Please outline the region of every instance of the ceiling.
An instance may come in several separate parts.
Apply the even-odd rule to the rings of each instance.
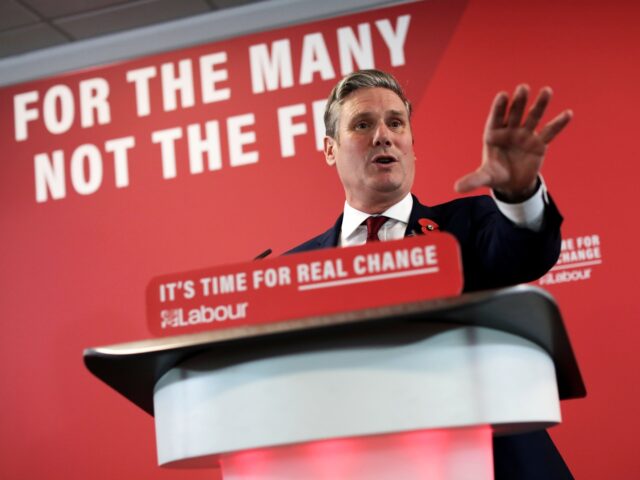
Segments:
[[[263,0],[0,0],[0,58],[5,58],[52,46],[64,44],[112,33],[160,23],[186,17],[258,2]]]

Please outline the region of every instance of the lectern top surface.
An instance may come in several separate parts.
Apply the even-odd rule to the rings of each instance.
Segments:
[[[294,343],[302,349],[307,343],[338,338],[338,332],[346,330],[361,330],[364,338],[368,329],[393,328],[395,332],[403,325],[419,322],[433,322],[492,328],[521,336],[537,344],[547,351],[555,363],[560,399],[579,398],[587,393],[557,305],[549,293],[537,287],[521,285],[516,287],[465,294],[459,296],[280,322],[138,341],[86,349],[84,353],[85,366],[95,375],[148,413],[153,414],[153,395],[156,382],[169,370],[187,358],[207,350],[219,351],[221,356],[243,348],[250,348],[258,355],[270,355],[281,345]]]

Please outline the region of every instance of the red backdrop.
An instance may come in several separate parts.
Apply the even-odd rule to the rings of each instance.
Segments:
[[[550,116],[570,106],[576,114],[571,126],[552,144],[543,170],[547,184],[565,216],[563,262],[542,282],[559,301],[587,386],[588,398],[563,403],[564,423],[551,433],[577,478],[634,478],[640,471],[633,441],[639,420],[635,414],[637,310],[633,280],[638,267],[631,182],[638,176],[635,112],[640,81],[640,35],[637,28],[640,8],[636,2],[511,2],[496,0],[456,1],[433,0],[341,17],[156,55],[0,89],[0,161],[1,303],[5,316],[0,344],[0,467],[3,478],[210,478],[210,472],[176,472],[156,467],[153,419],[92,377],[82,365],[83,348],[150,337],[145,318],[145,288],[152,276],[250,259],[269,246],[278,254],[329,227],[342,208],[343,194],[336,175],[316,150],[313,102],[324,98],[335,80],[350,69],[349,52],[355,51],[360,65],[386,69],[399,76],[416,108],[413,123],[418,161],[414,192],[427,204],[451,199],[453,180],[478,166],[484,118],[495,93],[526,81],[535,90],[549,84],[555,91]],[[259,71],[260,44],[279,52],[280,67],[269,90],[261,92],[251,75]],[[170,129],[175,139],[175,178],[168,146],[164,156],[152,133]],[[210,154],[199,173],[198,137],[208,135]],[[183,79],[172,109],[171,76]],[[149,115],[145,113],[143,85],[149,90]],[[126,72],[139,75],[139,92]]]

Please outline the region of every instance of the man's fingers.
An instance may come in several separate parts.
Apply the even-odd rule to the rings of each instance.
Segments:
[[[518,85],[514,93],[513,100],[509,111],[507,125],[510,127],[519,127],[521,123],[523,114],[526,106],[529,90],[529,86],[522,84]]]
[[[548,87],[544,87],[539,93],[537,98],[530,110],[525,121],[524,127],[532,132],[538,125],[552,96],[552,90]]]
[[[573,112],[570,110],[566,110],[557,116],[552,120],[541,130],[540,135],[541,140],[546,144],[550,142],[563,130],[573,117]]]
[[[498,128],[503,128],[505,125],[505,118],[508,102],[508,94],[505,92],[499,92],[494,99],[486,123],[485,131]]]
[[[492,178],[489,174],[482,170],[477,170],[458,179],[454,185],[455,191],[459,193],[466,193],[474,190],[478,188],[486,186],[490,186]]]

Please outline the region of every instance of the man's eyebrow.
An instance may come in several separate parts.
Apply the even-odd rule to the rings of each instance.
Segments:
[[[369,118],[373,116],[373,112],[369,111],[362,111],[357,113],[352,117],[352,121],[354,120],[358,120],[364,118]]]
[[[351,119],[351,121],[355,121],[363,119],[371,118],[371,117],[375,116],[375,112],[366,110],[368,111],[362,111],[355,114]],[[385,116],[393,116],[398,117],[407,116],[407,112],[404,110],[395,110],[391,110],[385,111]]]
[[[393,116],[406,116],[407,114],[407,112],[403,110],[391,110],[387,112],[387,113]]]

